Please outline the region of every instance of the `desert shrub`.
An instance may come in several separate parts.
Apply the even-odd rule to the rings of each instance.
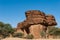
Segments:
[[[46,32],[42,31],[41,30],[40,34],[42,38],[45,38],[46,36]]]
[[[28,39],[33,39],[34,38],[32,34],[29,35],[29,34],[25,37]]]
[[[14,30],[10,24],[6,24],[2,22],[0,22],[0,35],[2,35],[2,38],[5,38],[9,36],[9,34],[13,34],[14,32]]]
[[[11,36],[16,37],[22,38],[24,34],[22,33],[16,33]]]
[[[9,37],[9,34],[2,34],[3,36],[2,37],[4,38]]]
[[[56,36],[60,36],[60,28],[56,27],[52,27],[48,32],[49,36],[51,34]]]

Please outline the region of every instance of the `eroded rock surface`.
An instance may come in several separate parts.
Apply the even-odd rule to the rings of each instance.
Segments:
[[[39,38],[40,36],[38,35],[40,35],[39,31],[44,30],[42,31],[46,31],[46,30],[48,26],[52,26],[57,25],[55,18],[53,15],[46,15],[45,13],[38,10],[30,10],[26,12],[25,11],[26,19],[27,20],[22,21],[24,22],[18,23],[17,28],[18,31],[19,29],[26,34],[31,34],[29,33],[34,34],[32,35],[36,38]]]

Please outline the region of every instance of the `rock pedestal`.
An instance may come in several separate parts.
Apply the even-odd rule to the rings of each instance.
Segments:
[[[30,32],[34,37],[35,38],[41,38],[40,31],[43,31],[41,30],[45,31],[44,30],[43,25],[39,24],[35,25],[31,25],[30,28]]]
[[[20,28],[20,31],[26,34],[31,34],[35,37],[33,38],[40,38],[40,31],[46,31],[48,26],[52,26],[57,25],[56,21],[53,15],[46,15],[45,13],[38,10],[32,10],[25,12],[26,18],[26,20],[22,21],[24,22],[18,23],[17,28],[17,32]]]

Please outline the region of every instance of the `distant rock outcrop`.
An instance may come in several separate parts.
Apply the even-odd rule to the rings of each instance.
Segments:
[[[52,26],[57,25],[57,24],[53,15],[46,15],[45,13],[38,10],[30,10],[26,12],[25,11],[26,19],[27,20],[22,21],[24,22],[18,23],[17,27],[17,31],[20,30],[24,33],[28,34],[32,34],[34,37],[35,38],[40,38],[39,34],[40,36],[40,31],[46,31],[46,30],[48,26]]]

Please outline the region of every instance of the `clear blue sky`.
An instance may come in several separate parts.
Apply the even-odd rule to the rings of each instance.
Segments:
[[[25,18],[25,13],[24,12],[28,10],[40,10],[46,13],[46,14],[50,14],[54,15],[58,24],[57,26],[60,26],[60,0],[0,0],[0,21],[4,22],[5,23],[9,23],[14,27],[18,26],[17,25],[17,23],[22,22]]]

